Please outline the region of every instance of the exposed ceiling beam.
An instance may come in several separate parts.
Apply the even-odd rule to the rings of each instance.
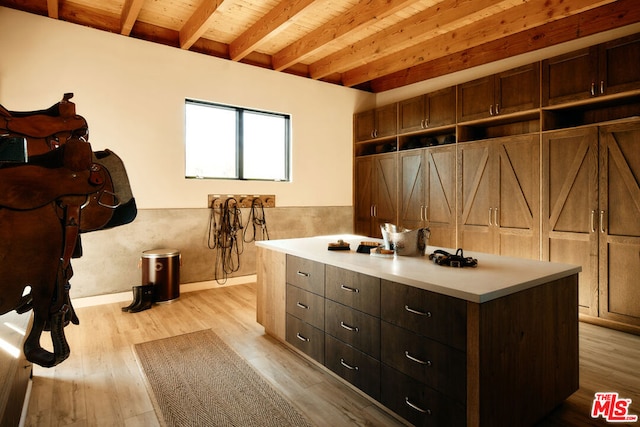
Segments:
[[[611,2],[614,0],[572,0],[571,4],[566,4],[565,0],[532,0],[518,6],[477,21],[458,30],[438,36],[425,43],[404,49],[362,66],[351,69],[343,73],[343,85],[352,86],[413,66],[498,39],[522,31],[539,26],[554,20],[564,18]]]
[[[276,34],[280,31],[284,29],[285,24],[289,23],[294,17],[310,5],[316,0],[282,0],[281,2],[231,43],[229,49],[230,59],[237,61],[241,60],[258,46],[263,41],[268,37]]]
[[[136,21],[145,0],[126,0],[122,10],[121,19],[121,25],[120,34],[127,36],[129,36],[135,22]]]
[[[209,22],[213,19],[213,15],[224,0],[205,0],[198,8],[195,13],[191,16],[181,29],[179,35],[180,47],[183,49],[188,49],[208,30]]]
[[[58,0],[47,0],[47,8],[49,18],[58,19],[59,15],[59,4]]]
[[[445,0],[399,23],[330,55],[310,65],[311,77],[318,79],[335,72],[342,72],[354,67],[382,58],[390,51],[395,51],[399,48],[413,46],[420,42],[424,42],[449,30],[455,30],[474,21],[488,17],[493,13],[507,9],[522,3],[522,0]]]
[[[311,32],[285,48],[273,55],[273,68],[279,72],[303,60],[307,56],[312,54],[317,50],[324,47],[329,43],[357,29],[374,21],[383,19],[420,0],[367,0],[360,2],[352,8]]]

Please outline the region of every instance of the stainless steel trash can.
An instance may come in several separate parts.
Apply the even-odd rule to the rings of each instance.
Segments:
[[[155,302],[161,303],[166,302],[171,302],[179,298],[180,294],[180,277],[181,255],[179,250],[175,249],[156,249],[144,251],[141,258],[142,278],[141,284],[146,285],[153,284],[155,291]]]

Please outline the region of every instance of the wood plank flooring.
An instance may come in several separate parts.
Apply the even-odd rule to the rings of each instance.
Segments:
[[[255,283],[184,293],[173,303],[155,305],[152,309],[133,314],[121,312],[120,307],[128,303],[115,303],[77,309],[81,324],[68,326],[65,331],[72,350],[70,358],[55,368],[47,369],[35,366],[32,392],[25,426],[159,426],[132,350],[132,344],[210,328],[241,355],[300,410],[316,426],[398,426],[403,424],[358,392],[345,385],[329,373],[264,333],[263,327],[255,322]],[[640,414],[640,337],[587,324],[580,324],[580,374],[581,388],[538,426],[602,426],[608,424],[602,419],[592,420],[589,416],[594,393],[598,391],[617,391],[622,398],[632,399],[631,414]],[[48,337],[42,343],[47,348]]]

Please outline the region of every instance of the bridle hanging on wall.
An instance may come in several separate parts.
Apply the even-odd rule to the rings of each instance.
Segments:
[[[218,208],[214,208],[214,201],[211,205],[208,239],[208,248],[216,250],[215,267],[214,274],[216,281],[220,284],[226,283],[227,277],[240,269],[240,255],[244,249],[244,244],[243,239],[238,239],[238,232],[243,229],[241,211],[235,198],[229,196]],[[216,221],[216,214],[218,218]]]
[[[269,240],[269,237],[264,209],[264,205],[261,198],[253,197],[252,201],[247,224],[243,232],[243,240],[247,243],[258,240]],[[251,235],[247,241],[247,231],[251,229],[252,231],[252,237]]]

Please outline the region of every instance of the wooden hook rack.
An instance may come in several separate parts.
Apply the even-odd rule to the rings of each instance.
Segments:
[[[239,208],[251,208],[253,202],[256,198],[261,200],[263,207],[268,208],[276,207],[276,195],[262,195],[240,194],[208,194],[208,208],[219,208],[230,198],[235,200]]]

